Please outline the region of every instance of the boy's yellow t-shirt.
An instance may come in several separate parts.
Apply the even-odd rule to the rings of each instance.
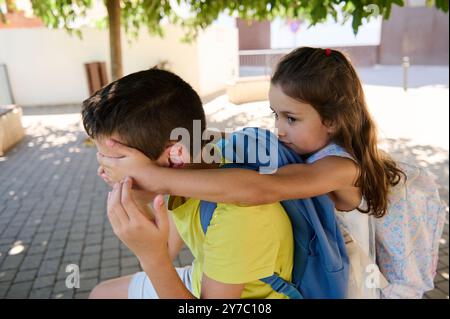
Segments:
[[[232,284],[245,284],[241,298],[288,298],[284,295],[277,293],[268,285],[259,280],[277,273],[284,279],[290,281],[293,265],[293,259],[294,249],[292,228],[289,218],[280,203],[247,207],[239,206],[230,204],[218,203],[207,231],[206,236],[202,229],[200,219],[200,201],[195,199],[188,199],[184,204],[180,197],[171,197],[170,201],[174,221],[180,235],[193,254],[194,258],[192,280],[193,294],[200,299],[202,277],[204,273],[210,278],[220,282]]]

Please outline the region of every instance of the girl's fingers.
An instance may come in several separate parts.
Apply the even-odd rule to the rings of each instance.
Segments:
[[[105,183],[106,183],[110,186],[113,187],[113,184],[111,180],[108,176],[106,170],[105,171],[104,167],[100,166],[97,171],[97,175],[103,179]]]
[[[106,141],[106,145],[116,153],[120,154],[122,156],[129,156],[133,154],[134,149],[127,146],[113,139],[107,139]]]
[[[110,172],[106,169],[103,169],[101,173],[99,175],[106,183],[110,184],[111,187],[114,186],[109,183],[111,183],[113,184],[115,183],[112,183],[112,179],[109,176]]]
[[[100,176],[106,183],[109,183],[110,181],[107,175],[105,174],[107,173],[101,173]]]
[[[97,162],[99,163],[100,167],[107,167],[104,162],[105,157],[106,158],[108,157],[106,157],[102,154],[99,152],[96,153]]]
[[[122,157],[111,157],[100,155],[97,158],[97,159],[101,166],[102,166],[106,169],[113,169],[118,166],[118,164],[121,158],[124,158]]]
[[[105,183],[106,183],[112,188],[114,185],[114,183],[108,178],[106,174],[104,174],[101,176]]]
[[[106,156],[99,152],[97,152],[96,155],[97,160],[100,166],[102,166],[104,169],[113,168],[117,166],[119,160],[125,157],[123,156],[112,157],[110,156]]]

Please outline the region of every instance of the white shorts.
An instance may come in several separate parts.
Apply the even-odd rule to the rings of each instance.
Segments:
[[[133,276],[129,285],[128,292],[128,298],[131,299],[159,299],[159,298],[151,282],[145,272],[138,272]],[[193,265],[183,267],[177,267],[175,268],[179,276],[184,284],[188,290],[192,293],[192,286],[191,282]]]

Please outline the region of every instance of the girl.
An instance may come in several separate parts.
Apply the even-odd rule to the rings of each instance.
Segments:
[[[105,179],[120,180],[130,175],[141,188],[156,192],[198,198],[213,201],[254,205],[290,199],[305,198],[324,194],[328,194],[334,202],[337,210],[350,211],[354,209],[381,218],[386,212],[388,190],[400,181],[402,173],[393,160],[377,148],[377,135],[375,125],[368,111],[360,81],[352,65],[343,54],[336,50],[302,47],[285,56],[279,64],[271,80],[269,98],[280,140],[301,155],[310,164],[299,164],[284,166],[273,175],[261,175],[253,171],[235,169],[219,170],[174,170],[151,165],[147,157],[138,151],[110,140],[108,146],[121,150],[122,158],[107,158],[99,155],[100,166],[105,170],[99,171]],[[366,208],[359,207],[362,201],[366,202]]]
[[[302,47],[291,52],[280,61],[271,79],[269,94],[270,107],[273,111],[279,138],[283,143],[302,156],[306,164],[295,164],[284,166],[271,175],[265,175],[249,170],[234,169],[218,170],[178,170],[158,167],[150,162],[141,152],[109,140],[110,147],[121,154],[122,158],[108,158],[99,154],[98,158],[101,166],[99,173],[106,180],[120,180],[130,175],[141,188],[149,191],[196,198],[217,202],[225,202],[246,205],[257,205],[291,199],[307,198],[327,194],[331,199],[343,224],[368,256],[374,256],[369,215],[379,219],[386,214],[388,203],[387,197],[390,188],[398,184],[404,174],[390,157],[377,148],[377,135],[375,125],[368,111],[361,83],[353,66],[343,54],[337,50]]]

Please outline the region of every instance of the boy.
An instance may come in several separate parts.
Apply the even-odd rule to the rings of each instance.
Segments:
[[[129,178],[124,181],[116,181],[108,197],[108,216],[116,235],[136,254],[144,271],[131,276],[123,277],[100,283],[91,293],[90,298],[287,298],[282,294],[277,293],[268,285],[259,280],[277,273],[282,278],[290,282],[293,263],[293,242],[292,227],[287,215],[279,203],[249,207],[218,203],[206,235],[202,230],[199,214],[200,200],[171,197],[168,205],[172,211],[168,213],[160,194],[153,200],[153,218],[146,213],[146,205],[155,195],[132,190],[132,182]],[[169,138],[174,129],[185,128],[193,138],[194,121],[200,121],[202,133],[206,127],[205,115],[199,96],[187,83],[174,74],[163,70],[152,69],[129,75],[112,83],[99,91],[83,103],[83,123],[88,135],[94,139],[101,156],[116,156],[107,145],[107,140],[111,138],[140,150],[157,165],[169,167],[219,169],[219,164],[192,164],[202,153],[194,152]],[[177,255],[184,242],[195,258],[191,266],[174,268],[172,261]]]

